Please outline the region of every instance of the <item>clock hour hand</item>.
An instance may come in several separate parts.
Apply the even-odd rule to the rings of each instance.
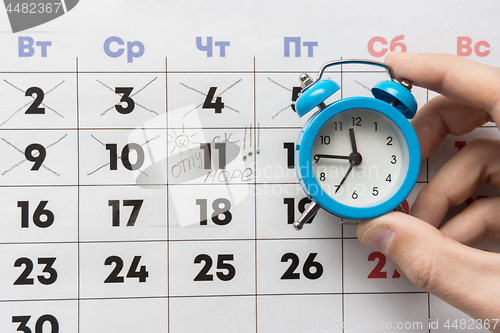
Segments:
[[[321,158],[336,159],[343,159],[348,160],[349,158],[349,156],[337,155],[319,154],[315,154],[317,155],[314,155],[314,159],[317,164]]]
[[[354,133],[354,129],[352,128],[349,129],[350,138],[351,142],[352,150],[353,153],[357,153],[357,149],[355,137]]]
[[[349,131],[350,139],[353,152],[349,155],[349,158],[350,166],[340,183],[335,191],[335,194],[339,191],[341,187],[350,173],[355,165],[359,165],[362,161],[362,157],[360,153],[357,151],[357,147],[353,128],[350,128]]]

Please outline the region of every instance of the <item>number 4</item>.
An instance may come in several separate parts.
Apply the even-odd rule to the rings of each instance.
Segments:
[[[203,104],[202,108],[205,109],[214,109],[216,114],[217,113],[222,113],[222,109],[224,108],[224,102],[223,104],[222,99],[219,95],[215,98],[215,102],[213,102],[215,95],[215,94],[217,87],[210,87],[209,91]]]

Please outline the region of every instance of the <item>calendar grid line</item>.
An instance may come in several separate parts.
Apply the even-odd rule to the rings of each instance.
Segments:
[[[344,253],[344,227],[345,226],[341,225],[341,259],[342,261],[341,270],[342,299],[342,304],[341,323],[345,322],[345,293],[345,282]],[[342,325],[342,332],[344,332],[344,325]]]
[[[428,183],[429,181],[429,158],[426,158],[425,165],[426,163],[426,178],[425,182],[421,182],[424,183]],[[429,102],[430,95],[430,91],[428,88],[426,91],[427,94],[426,95],[427,101],[425,102]],[[417,182],[418,184],[418,181]]]
[[[60,131],[71,132],[84,131],[88,132],[93,131],[131,131],[138,128],[132,127],[108,127],[104,128],[96,127],[81,127],[77,128],[71,127],[66,127],[64,128],[39,128],[35,129],[31,128],[1,128],[0,130],[5,132],[14,131],[23,131],[30,132],[34,130],[39,131]],[[145,130],[184,130],[205,130],[203,129],[212,130],[242,130],[249,129],[249,127],[238,126],[240,127],[202,127],[204,128],[196,127],[149,127]],[[283,126],[281,127],[264,125],[256,126],[257,130],[298,130],[302,129],[302,126]],[[493,125],[486,124],[478,127],[479,128],[497,129],[497,127]],[[254,129],[253,125],[250,129]]]
[[[64,298],[43,298],[21,299],[12,299],[0,300],[0,303],[36,302],[48,302],[83,301],[118,300],[123,300],[128,299],[132,300],[137,299],[178,299],[201,298],[215,298],[238,297],[247,297],[251,298],[258,297],[293,296],[327,296],[356,295],[389,295],[412,294],[424,294],[429,295],[429,293],[422,291],[399,291],[391,292],[386,292],[311,292],[289,293],[261,293],[253,294],[255,293],[241,294],[218,294],[196,295],[174,295],[166,296],[168,295],[148,296],[129,296],[107,297],[86,297]]]
[[[219,70],[199,71],[181,71],[177,70],[169,71],[169,73],[176,74],[239,74],[252,74],[255,72],[256,75],[265,74],[301,74],[307,72],[317,73],[318,69],[302,70],[264,70],[237,70],[225,71]],[[377,74],[386,73],[386,70],[355,70],[350,69],[346,70],[342,71],[349,74],[353,73],[372,74]],[[329,69],[324,72],[324,74],[340,74],[341,70]]]
[[[341,301],[342,306],[341,321],[343,324],[345,321],[345,279],[344,272],[345,274],[344,246],[344,227],[341,223],[341,263],[342,261],[341,268],[341,283],[342,297],[341,295],[342,301]],[[341,92],[341,98],[343,98],[344,83],[343,80],[343,66],[341,63],[340,67],[341,85],[340,94]],[[344,333],[344,325],[342,325],[342,333]],[[340,220],[343,221],[343,219]]]
[[[428,322],[430,323],[431,314],[430,303],[430,295],[431,294],[427,293],[427,316],[429,321]],[[426,178],[425,182],[416,182],[419,183],[425,183],[425,184],[429,182],[429,158],[426,158],[425,164],[426,166]],[[430,93],[430,89],[426,89],[426,102],[429,102]],[[431,332],[431,328],[429,324],[429,333]]]
[[[323,292],[325,293],[317,292],[308,292],[286,293],[257,293],[256,295],[252,293],[248,294],[224,294],[202,295],[177,295],[169,296],[169,298],[174,299],[201,298],[210,298],[233,297],[266,297],[289,296],[339,296],[350,295],[348,296],[357,295],[390,295],[413,294],[427,294],[427,292],[409,291],[405,291],[399,292],[400,291],[396,292],[335,292]],[[143,298],[149,298],[148,296]]]
[[[97,244],[120,243],[166,243],[167,241],[166,239],[160,240],[153,240],[155,239],[147,240],[83,240],[79,240],[69,241],[56,241],[34,242],[29,241],[23,242],[13,242],[9,243],[5,242],[0,243],[0,245],[44,245],[51,244],[49,245],[71,244],[75,245],[80,244]],[[180,241],[190,241],[188,240],[177,240]]]
[[[175,70],[163,71],[165,70],[151,71],[106,71],[84,70],[79,70],[79,74],[166,74],[164,73],[173,74],[254,74],[300,74],[306,72],[316,73],[318,69],[300,70],[264,70],[266,69],[259,70],[255,69],[255,70],[195,70],[189,71]],[[75,71],[0,71],[0,74],[75,74]],[[382,70],[356,70],[348,69],[343,71],[349,74],[353,73],[364,74],[375,74],[386,73]],[[324,71],[325,74],[339,74],[341,70],[329,70]]]
[[[77,168],[77,203],[77,237],[78,241],[77,250],[78,254],[77,261],[77,271],[78,279],[77,283],[78,295],[78,310],[77,329],[80,333],[81,321],[80,323],[81,313],[81,306],[80,302],[81,292],[81,285],[80,248],[80,208],[81,204],[80,197],[80,146],[79,113],[79,78],[78,67],[79,69],[78,56],[76,59],[76,108],[77,116],[76,114],[77,134],[77,161],[78,159]]]
[[[428,314],[428,318],[430,324],[431,316],[431,308],[430,293],[427,293],[427,298]],[[431,333],[431,328],[429,324],[429,333]]]
[[[258,333],[258,300],[257,296],[258,286],[258,255],[257,257],[258,249],[258,245],[257,238],[258,232],[257,209],[257,200],[255,200],[254,207],[254,233],[255,237],[254,244],[254,262],[255,270],[254,274],[255,294],[255,332]],[[256,67],[256,59],[254,56],[253,61],[253,116],[254,138],[257,138],[255,129],[257,121],[256,112],[256,75],[255,71]],[[254,198],[257,198],[257,193],[256,178],[254,175]],[[256,156],[256,145],[254,145],[253,149],[254,156]],[[256,158],[253,163],[254,167],[254,171],[256,168]]]
[[[169,177],[167,172],[167,176],[166,183],[167,183],[166,190],[166,218],[167,250],[167,263],[166,267],[167,271],[167,295],[169,296],[167,300],[167,332],[170,332],[170,235],[169,202],[169,188],[168,183]],[[168,59],[169,58],[165,57],[165,109],[168,116],[168,109],[169,111],[168,104]],[[169,147],[168,138],[166,138],[166,143],[167,151],[169,151]],[[165,117],[166,128],[168,129],[168,117],[169,116]],[[167,171],[169,166],[167,157],[166,161]]]
[[[187,239],[171,239],[167,242],[174,243],[197,242],[218,242],[241,241],[251,242],[260,241],[276,241],[280,240],[285,241],[295,241],[326,240],[342,240],[342,237],[327,237],[319,238],[321,237],[314,238],[310,237],[296,238],[289,237],[291,238],[221,238]],[[5,242],[0,243],[0,245],[44,245],[51,244],[49,245],[66,244],[96,244],[129,243],[167,243],[166,239],[162,240],[90,240],[68,241],[57,241],[35,242],[13,242],[9,243]],[[345,237],[344,239],[354,240],[358,238],[355,237]]]
[[[289,293],[259,293],[258,296],[285,296],[308,295],[348,295],[380,295],[403,294],[428,294],[427,292],[421,291],[383,291],[379,292],[323,292],[325,293],[319,292],[311,292]],[[197,295],[195,296],[179,296],[182,297],[206,297],[202,295]],[[178,296],[172,296],[175,297],[180,297]]]
[[[146,187],[159,187],[166,186],[170,187],[187,186],[249,186],[282,185],[299,185],[299,183],[291,182],[262,182],[250,183],[246,182],[236,183],[238,182],[232,183],[191,183],[173,184],[169,184],[165,183],[157,183],[139,184],[140,186],[144,185]],[[4,185],[0,185],[0,188],[45,188],[43,187],[52,188],[69,188],[73,187],[78,186],[85,188],[94,187],[137,187],[138,184],[131,183],[125,183],[123,184],[58,184],[54,185],[48,184],[32,184]],[[416,182],[418,184],[426,184],[429,182],[426,180],[421,180]]]

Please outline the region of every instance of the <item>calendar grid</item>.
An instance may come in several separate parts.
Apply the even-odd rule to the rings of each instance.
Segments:
[[[131,72],[81,72],[79,58],[75,58],[75,72],[47,72],[47,74],[70,74],[75,76],[76,97],[76,112],[75,127],[50,127],[38,129],[44,132],[76,132],[76,178],[63,184],[0,184],[0,189],[46,189],[63,190],[76,188],[76,240],[0,241],[0,245],[27,245],[34,246],[69,245],[77,247],[77,276],[76,297],[55,298],[45,297],[27,297],[21,300],[9,298],[0,300],[0,304],[8,303],[53,301],[58,304],[65,302],[76,302],[78,332],[84,332],[82,320],[86,302],[138,300],[164,300],[166,304],[167,332],[177,332],[172,324],[176,319],[175,302],[194,299],[199,300],[241,299],[253,301],[255,332],[266,331],[259,326],[266,320],[262,313],[268,298],[332,296],[339,308],[341,322],[347,321],[353,314],[348,304],[352,296],[416,295],[427,295],[427,319],[431,321],[431,295],[426,292],[412,290],[405,286],[395,290],[354,290],[349,280],[353,273],[350,261],[353,255],[349,249],[360,246],[348,243],[357,240],[352,228],[344,225],[334,226],[340,230],[338,234],[320,234],[324,237],[303,233],[276,237],[263,231],[261,211],[269,205],[275,210],[283,209],[283,202],[278,202],[279,207],[268,201],[259,201],[258,189],[268,186],[295,186],[300,189],[294,178],[274,179],[258,178],[255,174],[265,160],[262,154],[269,147],[269,142],[260,138],[268,131],[280,135],[286,130],[299,132],[302,127],[288,124],[281,126],[262,122],[259,106],[259,74],[296,74],[298,71],[256,71],[256,58],[253,58],[253,71],[169,71],[169,59],[165,58],[165,71]],[[94,239],[84,236],[85,221],[90,221],[89,217],[84,218],[85,191],[89,189],[94,193],[116,189],[116,193],[128,190],[139,190],[141,186],[128,180],[123,183],[113,183],[104,178],[85,178],[85,170],[82,166],[85,152],[83,147],[84,137],[94,132],[109,133],[113,136],[137,129],[131,126],[117,127],[85,126],[82,122],[82,74],[131,74],[156,74],[164,76],[164,106],[166,114],[164,124],[146,128],[145,131],[167,131],[164,144],[169,153],[173,144],[169,143],[168,130],[200,130],[219,134],[223,131],[248,131],[250,139],[247,143],[254,159],[249,164],[253,172],[251,180],[247,182],[223,182],[219,183],[187,182],[175,183],[169,173],[163,182],[153,182],[149,185],[165,191],[165,207],[166,220],[165,239],[128,239],[124,238],[110,239]],[[239,124],[228,126],[220,125],[216,127],[175,126],[169,121],[169,106],[175,95],[170,85],[175,79],[171,74],[252,74],[252,112],[250,125]],[[159,295],[120,295],[92,294],[85,290],[85,253],[90,254],[94,247],[121,246],[125,248],[157,246],[166,250],[166,293]],[[205,237],[188,236],[170,228],[176,221],[170,215],[175,199],[170,197],[176,190],[185,189],[194,192],[207,185],[212,189],[234,191],[243,188],[251,192],[253,236],[210,235]],[[196,247],[218,248],[231,242],[235,248],[244,247],[253,248],[252,260],[255,268],[252,273],[253,283],[248,290],[226,291],[216,290],[210,293],[194,295],[185,290],[178,291],[174,279],[178,266],[173,262],[181,249]],[[340,279],[339,290],[326,289],[322,291],[298,288],[293,291],[269,287],[260,275],[266,271],[266,244],[275,242],[280,251],[304,247],[306,255],[316,250],[308,249],[309,245],[323,242],[340,244],[339,254]],[[345,71],[342,65],[340,71],[330,73],[339,74],[341,79],[340,98],[348,95],[344,88],[347,84],[346,73],[367,73],[362,71]],[[422,164],[426,169],[416,185],[427,184],[431,176],[429,158]],[[29,133],[33,129],[23,128],[1,128],[2,133]],[[325,260],[332,253],[325,252],[320,261]],[[336,224],[335,218],[328,216],[331,224]],[[166,157],[167,171],[172,166]],[[301,264],[306,260],[302,253],[300,258]],[[273,264],[280,265],[278,256]],[[193,265],[192,258],[185,265]],[[287,264],[282,264],[280,275]],[[350,332],[342,326],[341,332]],[[319,222],[323,223],[326,217],[321,217]],[[429,101],[429,90],[425,98]],[[155,273],[151,267],[151,277]],[[495,127],[486,125],[481,128]],[[279,276],[273,278],[279,281]]]

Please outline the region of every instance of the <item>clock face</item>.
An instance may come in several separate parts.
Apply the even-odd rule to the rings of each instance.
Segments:
[[[408,169],[409,152],[406,140],[401,130],[391,119],[379,112],[369,109],[349,109],[333,116],[322,126],[313,142],[311,157],[313,174],[322,190],[334,200],[344,205],[352,207],[372,207],[380,204],[392,197],[401,186],[406,176]]]

